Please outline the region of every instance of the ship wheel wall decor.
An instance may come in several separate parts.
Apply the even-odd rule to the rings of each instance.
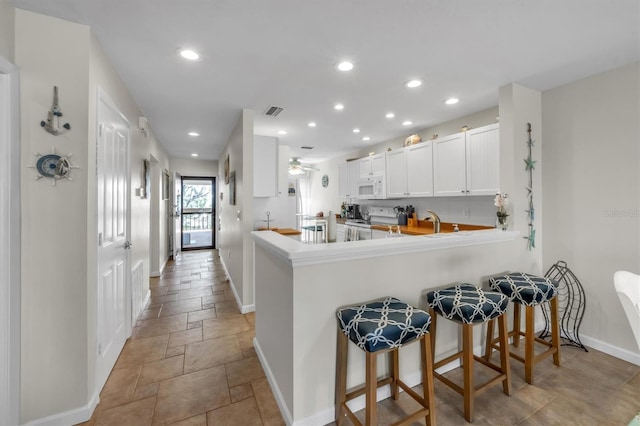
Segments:
[[[51,180],[52,186],[55,186],[57,181],[63,179],[72,180],[70,175],[71,169],[77,169],[79,166],[72,165],[70,159],[73,154],[61,155],[55,153],[55,148],[52,148],[52,152],[49,154],[44,154],[36,153],[35,155],[37,159],[35,165],[29,165],[28,168],[35,168],[38,173],[37,180],[45,178]]]

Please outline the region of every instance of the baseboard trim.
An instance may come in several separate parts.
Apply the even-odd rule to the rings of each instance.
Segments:
[[[281,413],[283,416],[287,426],[292,426],[292,417],[287,407],[282,394],[276,382],[272,372],[267,362],[256,336],[253,340],[253,345],[256,351],[256,353],[264,371],[271,389],[273,393]]]
[[[231,275],[230,275],[222,257],[220,257],[221,263],[225,271],[225,273],[228,278],[230,285],[232,291],[237,305],[241,313],[244,314],[255,311],[255,304],[247,305],[243,305],[237,292],[233,281]]]
[[[586,346],[615,357],[631,363],[640,367],[640,354],[621,348],[591,337],[583,335],[581,335],[580,338]]]
[[[48,426],[73,425],[85,422],[89,420],[99,402],[99,392],[97,389],[87,404],[79,408],[67,411],[42,418],[33,420],[22,424],[22,426]]]

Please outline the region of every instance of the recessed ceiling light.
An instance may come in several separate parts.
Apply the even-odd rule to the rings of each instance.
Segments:
[[[314,122],[309,122],[308,125],[310,127],[316,127],[316,123]]]
[[[361,139],[364,141],[369,141],[371,138],[367,136],[366,136]]]
[[[277,133],[280,135],[286,135],[287,133],[287,132],[283,130],[279,130]]]
[[[455,98],[450,98],[445,101],[445,102],[447,105],[451,105],[455,104],[459,102],[459,99]]]
[[[190,49],[179,49],[179,53],[182,58],[193,61],[200,59],[200,55],[195,51]]]
[[[360,133],[360,129],[358,128],[354,128],[353,131],[353,133]]]
[[[198,157],[198,154],[196,153],[192,153],[191,156],[194,157]]]
[[[407,126],[412,125],[413,123],[412,121],[408,120],[407,120],[403,122],[402,125]]]
[[[344,109],[344,105],[339,103],[334,106],[335,111],[336,110],[342,110]]]
[[[422,80],[416,79],[408,81],[405,85],[409,88],[415,88],[420,86],[421,84],[422,86]]]
[[[353,63],[352,63],[348,61],[343,61],[337,65],[337,69],[344,72],[344,71],[348,71],[352,70],[354,66]]]
[[[195,136],[200,136],[200,134],[196,132],[195,132],[191,131],[193,132],[188,132],[188,135],[190,136],[197,137]]]
[[[395,116],[395,114],[391,112],[390,112],[386,114],[386,118],[394,118]]]

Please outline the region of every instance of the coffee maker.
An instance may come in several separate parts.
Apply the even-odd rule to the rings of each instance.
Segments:
[[[346,207],[346,218],[349,219],[362,219],[360,208],[360,204],[347,204]]]

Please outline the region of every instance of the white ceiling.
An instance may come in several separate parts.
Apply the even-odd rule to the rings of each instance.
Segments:
[[[215,0],[12,0],[15,6],[90,26],[143,111],[160,142],[172,157],[188,158],[193,151],[202,159],[217,159],[244,107],[255,111],[255,133],[277,137],[305,162],[314,162],[397,137],[404,137],[420,129],[497,105],[499,87],[512,82],[543,91],[603,71],[639,60],[640,1],[632,0]],[[202,61],[189,64],[175,54],[179,47],[190,47],[202,53]],[[345,58],[356,64],[350,73],[337,72],[334,65]],[[286,109],[276,118],[261,115],[272,104]],[[424,84],[415,90],[402,87],[411,78],[424,78]],[[453,95],[461,102],[449,107],[442,102]],[[332,110],[337,101],[346,105],[342,113]],[[187,131],[199,131],[200,138],[188,137]],[[407,118],[415,123],[407,128],[400,123]],[[396,113],[396,119],[385,119],[388,110]],[[300,150],[301,145],[316,147],[312,152]],[[317,128],[308,128],[307,122],[316,121]],[[351,131],[355,126],[362,130],[357,136]],[[362,142],[362,136],[371,136],[371,142]],[[281,129],[288,131],[283,137],[276,133]]]

